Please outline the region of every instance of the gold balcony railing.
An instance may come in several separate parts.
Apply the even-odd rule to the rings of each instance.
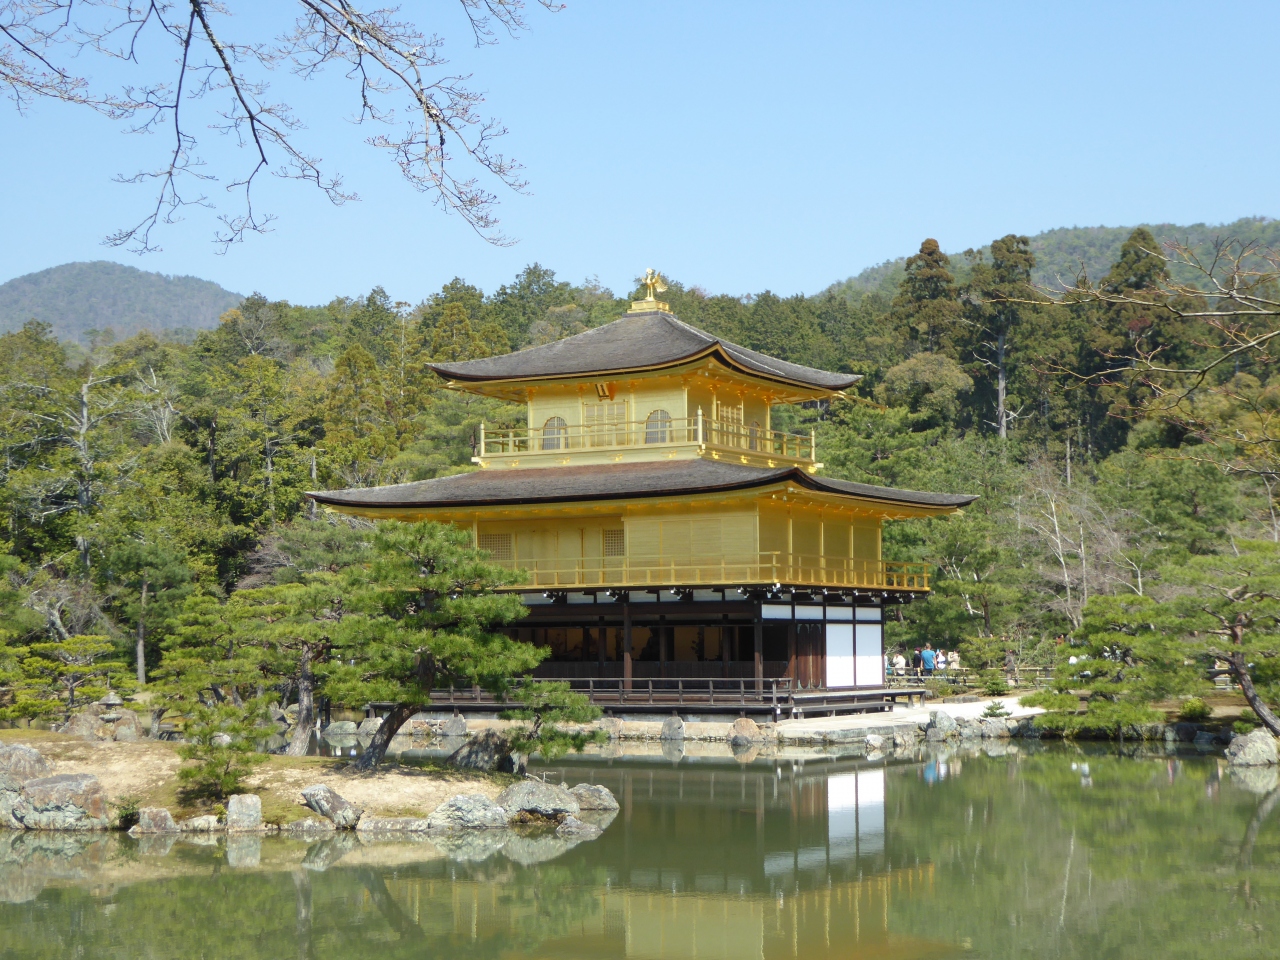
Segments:
[[[563,424],[495,431],[482,424],[478,453],[480,458],[542,454],[556,455],[568,452],[643,447],[648,445],[696,444],[736,451],[749,452],[764,457],[812,462],[816,460],[814,437],[766,429],[760,426],[699,417],[661,419],[652,417],[643,421],[621,421],[580,425]]]
[[[767,553],[742,558],[634,557],[525,559],[499,562],[507,568],[525,570],[528,578],[522,586],[511,589],[550,588],[572,589],[601,587],[634,588],[681,586],[736,586],[781,584],[797,586],[897,590],[923,592],[929,590],[929,564]]]

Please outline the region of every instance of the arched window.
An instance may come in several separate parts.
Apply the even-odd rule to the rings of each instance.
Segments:
[[[672,416],[665,410],[659,409],[650,413],[646,420],[645,429],[645,444],[670,442]]]
[[[566,421],[562,417],[554,416],[546,421],[542,429],[542,450],[559,450],[566,447],[567,427]]]

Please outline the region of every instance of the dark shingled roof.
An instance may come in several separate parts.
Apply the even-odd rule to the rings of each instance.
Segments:
[[[443,377],[460,381],[513,380],[595,374],[675,365],[712,350],[718,353],[727,366],[770,379],[831,390],[843,390],[861,379],[857,375],[832,373],[779,360],[716,337],[663,312],[629,314],[610,323],[561,340],[494,357],[448,364],[434,364],[430,367]]]
[[[627,499],[746,489],[788,481],[812,490],[905,505],[939,508],[958,508],[977,500],[976,496],[915,492],[819,477],[795,467],[769,468],[752,467],[698,458],[688,460],[516,469],[491,469],[404,484],[313,493],[307,494],[321,504],[359,508],[450,507]]]

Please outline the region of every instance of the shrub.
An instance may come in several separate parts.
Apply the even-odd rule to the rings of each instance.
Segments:
[[[1200,697],[1189,697],[1183,704],[1179,714],[1180,718],[1186,721],[1199,722],[1206,720],[1211,716],[1212,711],[1208,704]]]
[[[1009,692],[1009,686],[1003,675],[997,670],[986,670],[981,673],[981,685],[984,693],[990,696],[1003,696]]]
[[[939,699],[956,695],[959,688],[956,686],[947,682],[934,679],[925,681],[924,685],[927,697],[931,699]]]
[[[1075,712],[1079,710],[1081,700],[1076,695],[1068,693],[1060,693],[1048,691],[1038,691],[1019,698],[1019,704],[1025,707],[1041,707],[1048,711],[1065,712],[1063,711]]]
[[[178,750],[180,757],[196,763],[179,769],[178,777],[187,784],[183,799],[221,800],[243,790],[243,781],[255,766],[265,761],[266,757],[257,751],[256,744],[263,734],[260,728],[267,718],[265,701],[252,701],[240,707],[226,702],[211,706],[197,705],[191,709],[184,731],[187,740]]]
[[[1010,716],[1009,712],[1001,702],[993,701],[986,706],[982,716],[989,719],[1001,718]]]
[[[1242,735],[1247,735],[1257,728],[1257,724],[1251,722],[1247,720],[1241,719],[1233,722],[1232,727],[1234,733]]]
[[[141,804],[141,800],[138,796],[129,795],[121,797],[116,807],[116,820],[118,829],[126,831],[137,824],[139,819],[139,811]]]

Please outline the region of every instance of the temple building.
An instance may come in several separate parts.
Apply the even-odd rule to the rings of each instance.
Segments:
[[[473,472],[406,484],[315,493],[313,499],[335,511],[377,519],[432,520],[464,526],[496,562],[528,572],[520,591],[531,613],[513,630],[520,638],[552,649],[536,675],[575,680],[603,703],[634,704],[645,690],[656,709],[670,692],[698,703],[736,689],[742,705],[778,707],[779,689],[790,710],[803,692],[824,693],[823,707],[884,687],[883,628],[885,609],[928,592],[929,566],[881,559],[881,531],[884,521],[953,513],[976,498],[888,488],[822,477],[814,437],[773,429],[773,411],[781,405],[837,400],[859,378],[777,360],[682,323],[655,294],[664,288],[651,271],[648,295],[619,320],[568,338],[501,356],[431,366],[454,389],[522,403],[527,423],[517,430],[480,429]]]

